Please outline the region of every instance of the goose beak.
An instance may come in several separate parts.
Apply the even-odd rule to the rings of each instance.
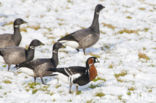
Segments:
[[[45,45],[45,44],[41,42],[40,46],[41,45]]]
[[[29,22],[23,21],[23,23],[27,23]]]

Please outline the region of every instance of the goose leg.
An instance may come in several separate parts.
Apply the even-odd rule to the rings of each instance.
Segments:
[[[36,77],[34,77],[34,83],[36,83]]]
[[[83,49],[84,56],[86,54],[85,51],[85,49]]]
[[[71,77],[69,78],[70,80],[69,91],[69,93],[73,93],[71,91],[72,84]]]
[[[45,84],[42,77],[40,77],[40,78],[42,82],[42,84]]]
[[[81,51],[78,49],[77,49],[76,48],[77,52]]]
[[[8,64],[8,72],[10,68],[10,64]]]
[[[76,94],[78,91],[78,84],[76,84]]]

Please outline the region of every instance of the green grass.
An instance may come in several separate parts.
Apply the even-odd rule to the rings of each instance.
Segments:
[[[4,80],[3,83],[7,84],[11,84],[12,82],[9,80]]]
[[[93,102],[92,98],[91,100],[87,100],[86,103],[93,103]]]
[[[139,52],[138,55],[139,59],[143,59],[147,61],[151,59],[144,53]]]
[[[79,95],[83,92],[79,91],[75,93],[77,94],[75,95]]]
[[[92,81],[96,82],[100,80],[106,82],[106,79],[104,78],[98,77],[96,78]]]
[[[91,84],[89,87],[89,88],[93,89],[101,86],[98,85],[95,85]]]
[[[117,78],[122,77],[127,75],[127,71],[121,71],[120,73],[116,74],[113,75]]]
[[[95,96],[100,97],[100,98],[106,95],[102,92],[99,92],[95,94]]]

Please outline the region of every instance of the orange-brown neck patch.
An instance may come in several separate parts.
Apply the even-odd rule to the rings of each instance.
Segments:
[[[90,64],[88,65],[93,64],[94,60],[93,59],[89,59],[88,64]]]
[[[97,71],[93,63],[90,67],[89,72],[89,77],[91,82],[93,80],[93,78],[94,80],[97,75]]]

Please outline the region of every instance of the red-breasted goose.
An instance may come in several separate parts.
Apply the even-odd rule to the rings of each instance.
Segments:
[[[82,86],[87,84],[94,79],[97,75],[97,71],[95,65],[94,67],[94,63],[95,63],[99,62],[97,58],[95,57],[91,57],[87,59],[86,63],[86,67],[78,66],[65,67],[61,68],[49,68],[48,71],[52,71],[54,75],[56,71],[57,72],[63,74],[68,77],[69,77],[70,83],[69,89],[69,93],[71,93],[71,90],[72,84],[76,84],[76,91],[78,91],[78,86]]]

